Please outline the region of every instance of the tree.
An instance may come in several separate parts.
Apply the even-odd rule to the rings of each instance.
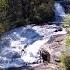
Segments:
[[[10,8],[9,12],[11,12],[8,14],[13,16],[10,16],[14,18],[12,19],[11,17],[11,20],[14,20],[18,26],[19,25],[29,24],[33,23],[38,24],[40,23],[41,24],[43,22],[51,21],[53,18],[54,14],[53,10],[54,0],[9,0],[9,10]]]
[[[20,26],[28,24],[42,24],[43,22],[52,21],[54,16],[53,8],[54,4],[54,0],[0,0],[0,22],[3,27],[4,28],[6,28],[3,30],[7,31],[11,29],[17,27],[15,26]]]

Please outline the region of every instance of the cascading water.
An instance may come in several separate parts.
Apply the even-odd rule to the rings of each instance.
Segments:
[[[48,26],[39,27],[41,26],[35,26],[31,27],[33,26],[27,27],[22,27],[14,29],[3,36],[1,41],[0,42],[1,46],[0,47],[1,51],[0,56],[0,68],[4,68],[2,69],[13,67],[17,67],[26,66],[27,63],[31,63],[30,64],[34,62],[37,62],[39,59],[39,55],[40,57],[39,51],[40,47],[44,45],[47,41],[50,41],[51,37],[51,36],[59,34],[59,32],[55,33],[54,31],[56,30],[56,25],[55,27],[50,25],[51,26],[46,25]],[[58,22],[60,22],[62,17],[65,16],[65,13],[63,8],[61,4],[56,2],[54,6],[55,6],[55,16],[56,14],[55,18],[57,19],[54,19]],[[67,34],[63,32],[62,34]]]
[[[62,24],[59,22],[62,22],[65,16],[65,12],[63,7],[59,2],[55,2],[54,6],[55,10],[54,9],[55,13],[55,19],[56,25],[60,26],[58,25]]]

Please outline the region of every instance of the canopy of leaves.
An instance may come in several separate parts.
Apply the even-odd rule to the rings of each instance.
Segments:
[[[28,24],[42,24],[44,22],[52,21],[54,16],[53,8],[54,4],[54,0],[0,0],[0,25],[4,27],[2,28],[6,28],[5,29],[4,31],[9,30],[16,27],[16,26],[20,26]]]

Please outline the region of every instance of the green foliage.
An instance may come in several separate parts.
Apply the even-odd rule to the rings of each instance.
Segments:
[[[6,17],[4,16],[6,16],[6,12],[8,5],[7,4],[7,0],[0,0],[0,23],[2,20],[3,22]]]
[[[63,64],[64,65],[64,69],[61,70],[70,70],[70,48],[68,47],[66,47],[61,56],[61,61]]]
[[[70,14],[66,14],[66,15],[63,22],[63,27],[66,27],[64,28],[68,27],[67,28],[70,27]]]
[[[15,21],[16,22],[16,25],[19,25],[20,26],[20,25],[24,25],[24,24],[42,24],[42,22],[47,22],[47,21],[50,21],[53,20],[53,17],[54,17],[53,6],[54,5],[54,0],[17,0],[17,2],[15,2],[15,5],[14,4],[11,4],[12,2],[11,0],[10,3],[11,5],[9,5],[9,8],[12,9],[9,12],[12,12],[13,11],[13,13],[10,13],[9,15],[12,15],[11,17],[12,17],[12,18],[9,19],[12,19],[13,17],[15,17],[15,19],[13,19],[12,21]],[[14,7],[12,8],[11,5]],[[13,2],[14,3],[14,1]],[[15,0],[16,1],[16,0]],[[13,9],[14,8],[14,9]],[[15,10],[14,10],[15,9]],[[15,13],[16,12],[16,13]]]
[[[66,14],[65,18],[64,19],[63,24],[62,24],[64,28],[66,28],[67,33],[70,35],[70,14]]]
[[[0,33],[7,31],[6,30],[5,25],[4,25],[6,21],[5,22],[6,18],[6,14],[8,5],[7,4],[7,0],[0,0]]]
[[[2,24],[1,22],[0,25],[0,32],[5,32],[5,29],[3,25]]]
[[[64,42],[66,47],[64,48],[61,56],[61,60],[63,64],[63,68],[65,68],[61,70],[70,70],[70,14],[67,14],[64,20],[63,27],[66,28],[67,33],[67,37],[66,37]]]
[[[66,40],[65,41],[66,46],[70,47],[70,36],[67,36]]]
[[[17,26],[20,26],[28,24],[42,24],[43,22],[52,21],[54,16],[53,8],[54,4],[54,0],[0,0],[0,29],[2,29],[3,31],[3,27],[5,32],[6,31],[7,31]],[[1,33],[1,30],[0,31]]]
[[[7,4],[7,0],[0,0],[0,11],[2,11],[6,10]]]
[[[70,47],[70,14],[66,14],[63,24],[63,27],[66,28],[67,34],[67,36],[65,40],[65,45],[69,47]]]

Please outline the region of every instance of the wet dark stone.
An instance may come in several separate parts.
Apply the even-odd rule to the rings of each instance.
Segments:
[[[59,63],[61,62],[60,59],[56,59],[55,61]]]
[[[40,53],[41,56],[43,60],[43,62],[47,62],[50,63],[50,55],[48,51],[47,53],[47,51],[42,49]]]
[[[60,27],[56,29],[55,32],[62,31],[62,28]]]

